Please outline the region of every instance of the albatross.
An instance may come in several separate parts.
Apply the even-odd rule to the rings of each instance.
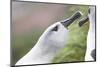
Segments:
[[[87,39],[87,45],[85,57],[85,61],[95,61],[96,59],[96,54],[95,50],[96,52],[95,45],[95,6],[90,6],[89,8],[88,15],[89,16],[87,16],[79,22],[79,24],[80,28],[83,24],[89,20],[90,24],[89,22],[89,29]]]
[[[39,64],[52,63],[52,60],[55,56],[58,51],[59,53],[59,49],[60,51],[64,46],[68,37],[68,26],[71,24],[82,15],[80,11],[75,12],[71,17],[70,17],[62,21],[56,22],[48,27],[40,37],[34,47],[23,57],[14,65],[24,65]]]

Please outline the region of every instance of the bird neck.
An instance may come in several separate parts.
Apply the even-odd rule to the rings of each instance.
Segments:
[[[52,63],[52,61],[55,56],[57,52],[60,52],[58,50],[62,49],[55,46],[53,46],[52,42],[46,43],[49,41],[44,40],[46,41],[42,40],[40,39],[42,38],[40,38],[35,46],[22,58],[21,58],[19,62],[16,63],[16,65],[24,65],[35,64],[39,64]]]
[[[95,19],[94,18],[96,17],[92,18],[94,17],[90,18],[89,19],[90,23],[89,28],[89,30],[87,38],[87,47],[89,51],[93,50],[95,47]]]
[[[86,52],[85,61],[93,61],[94,60],[91,55],[91,53],[95,48],[95,17],[93,16],[92,15],[89,19],[90,22],[88,35],[87,38],[87,48]]]
[[[95,20],[94,22],[90,20],[89,31],[91,31],[93,33],[94,32],[95,34]]]
[[[37,43],[32,49],[29,53],[29,56],[30,54],[32,59],[33,57],[33,60],[37,60],[36,63],[51,63],[53,58],[54,58],[57,53],[58,51],[59,53],[60,48],[55,46],[53,46],[53,44],[49,42],[49,43],[46,41],[40,40],[42,41],[38,42]]]

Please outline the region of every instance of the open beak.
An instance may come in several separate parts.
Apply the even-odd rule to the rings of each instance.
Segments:
[[[84,18],[80,21],[79,20],[79,25],[80,27],[89,20],[88,16]]]
[[[82,16],[82,13],[79,11],[77,11],[77,12],[72,15],[72,16],[67,19],[63,21],[61,21],[61,25],[62,24],[66,27],[67,27],[74,22],[74,21]]]

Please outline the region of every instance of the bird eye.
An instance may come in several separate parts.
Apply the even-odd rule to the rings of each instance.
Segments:
[[[58,25],[57,25],[51,30],[54,31],[58,31]]]

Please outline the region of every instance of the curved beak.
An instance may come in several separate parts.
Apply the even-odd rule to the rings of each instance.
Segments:
[[[79,25],[80,27],[89,20],[88,16],[84,18],[80,21],[79,20]]]
[[[82,13],[80,11],[76,11],[78,12],[75,12],[72,16],[67,19],[63,21],[61,21],[61,25],[62,24],[66,27],[67,27],[73,23],[74,21],[82,16]]]

